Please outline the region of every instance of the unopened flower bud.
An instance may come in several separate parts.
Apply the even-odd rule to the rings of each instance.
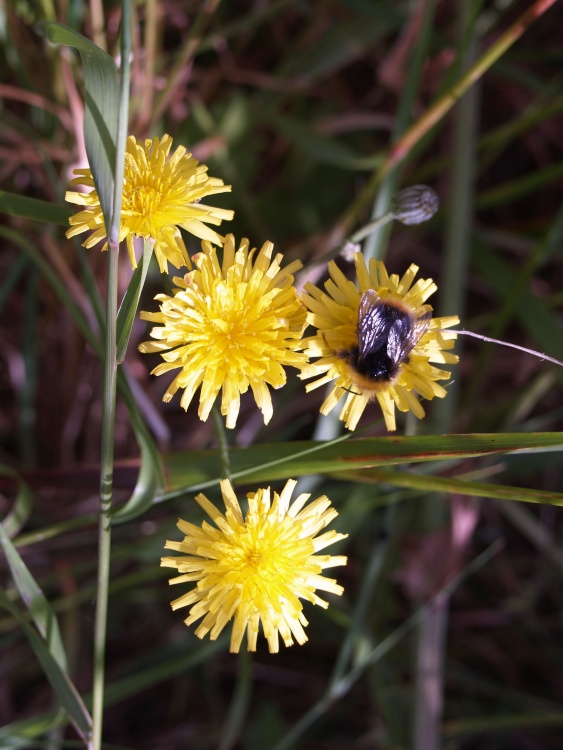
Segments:
[[[406,225],[412,225],[422,223],[433,217],[439,208],[439,198],[435,191],[431,188],[425,185],[416,185],[404,189],[400,191],[392,198],[391,202],[390,211],[395,219]]]

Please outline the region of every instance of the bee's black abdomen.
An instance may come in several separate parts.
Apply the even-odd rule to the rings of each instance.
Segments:
[[[398,368],[398,364],[391,359],[385,350],[381,349],[380,350],[366,354],[362,357],[357,357],[356,364],[356,369],[359,374],[375,382],[382,381],[387,381],[391,379],[396,375]]]
[[[383,382],[393,379],[404,359],[391,356],[389,350],[389,332],[394,325],[401,331],[401,335],[406,339],[412,330],[411,316],[405,311],[393,305],[380,302],[377,306],[371,309],[368,315],[364,317],[359,335],[363,332],[364,336],[356,355],[355,367],[358,373],[364,377],[375,382]],[[377,329],[378,335],[370,335],[373,329]]]

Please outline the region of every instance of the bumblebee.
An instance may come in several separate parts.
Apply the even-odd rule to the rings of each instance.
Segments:
[[[411,351],[418,343],[429,327],[432,317],[432,308],[428,305],[418,307],[415,312],[399,300],[393,297],[381,298],[375,290],[369,289],[362,295],[358,311],[357,346],[346,352],[345,357],[353,372],[353,381],[364,395],[369,395],[380,386],[393,382],[397,376],[402,365],[407,362]]]

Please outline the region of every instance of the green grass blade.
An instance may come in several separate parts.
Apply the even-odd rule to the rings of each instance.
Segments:
[[[140,297],[146,278],[153,252],[153,243],[149,240],[144,240],[143,255],[140,263],[134,273],[120,305],[117,317],[117,360],[119,364],[124,360],[133,325],[136,315]]]
[[[0,541],[10,568],[11,573],[17,589],[39,632],[45,641],[52,656],[63,671],[67,672],[67,659],[57,619],[45,596],[6,533],[2,524],[0,524]]]
[[[110,56],[85,37],[69,28],[57,23],[50,23],[43,27],[47,37],[51,42],[71,46],[78,50],[83,64],[86,90],[85,103],[84,134],[87,156],[106,223],[106,229],[109,237],[109,218],[112,214],[114,187],[114,167],[116,159],[116,147],[118,120],[119,90],[117,71],[114,62]]]
[[[340,439],[326,443],[313,443],[309,441],[255,445],[244,449],[232,448],[230,455],[233,480],[242,479],[246,482],[272,481],[311,474],[328,474],[405,463],[495,455],[504,453],[554,450],[563,451],[563,433],[515,433],[493,434],[432,435],[405,437]],[[167,492],[160,497],[161,501],[218,484],[220,475],[220,464],[218,451],[204,451],[197,453],[170,453],[163,456]]]
[[[33,505],[33,494],[25,481],[10,467],[6,465],[0,464],[0,474],[12,477],[18,482],[18,491],[12,509],[0,524],[8,538],[14,538],[24,526],[30,516]]]
[[[18,621],[35,653],[61,704],[66,711],[80,737],[86,742],[89,737],[91,726],[91,718],[81,698],[74,685],[62,669],[52,654],[48,646],[17,608],[10,601],[3,589],[0,589],[0,604]]]
[[[42,223],[53,224],[68,227],[68,220],[74,210],[68,207],[34,198],[27,197],[11,193],[4,191],[0,191],[0,213],[4,213],[10,216],[28,219]]]
[[[340,475],[341,477],[351,481],[379,484],[389,484],[394,486],[430,492],[444,492],[469,496],[494,498],[496,499],[559,506],[563,506],[563,493],[551,492],[534,489],[507,486],[464,480],[459,478],[434,476],[402,471],[378,470],[368,470],[361,473],[351,472]]]

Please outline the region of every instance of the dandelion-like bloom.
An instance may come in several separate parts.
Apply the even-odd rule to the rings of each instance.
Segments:
[[[176,269],[184,265],[191,267],[190,260],[178,226],[199,238],[221,245],[223,238],[207,225],[220,225],[221,221],[233,219],[233,211],[200,204],[200,199],[219,193],[230,192],[232,186],[224,185],[222,180],[207,176],[207,167],[199,162],[180,145],[169,158],[172,140],[168,134],[159,139],[148,139],[139,144],[133,135],[128,137],[125,160],[119,241],[126,239],[130,261],[133,268],[137,266],[134,250],[134,237],[152,238],[156,257],[161,273],[167,273],[169,261]],[[104,251],[108,246],[105,225],[99,197],[95,189],[91,169],[77,169],[71,185],[83,185],[93,188],[90,193],[66,192],[66,200],[86,208],[69,219],[71,227],[66,234],[69,238],[89,230],[95,230],[82,245],[88,249],[105,238]]]
[[[250,388],[267,424],[274,413],[268,384],[277,390],[287,382],[284,367],[289,365],[300,369],[307,365],[307,357],[301,350],[301,338],[306,322],[306,311],[299,300],[293,285],[293,272],[302,266],[296,260],[281,270],[282,254],[277,254],[272,261],[273,244],[267,241],[256,255],[256,249],[249,250],[249,241],[244,238],[236,252],[233,234],[225,237],[222,264],[218,261],[216,248],[206,242],[202,243],[203,252],[194,257],[196,268],[182,279],[174,278],[177,287],[172,297],[161,293],[156,298],[160,303],[159,313],[141,312],[141,319],[160,324],[152,329],[151,336],[158,341],[145,342],[138,347],[142,353],[160,353],[164,361],[152,371],[158,375],[177,369],[181,369],[162,399],[169,402],[178,389],[184,389],[180,405],[186,410],[201,384],[199,418],[205,421],[218,394],[222,388],[221,413],[225,416],[228,429],[235,426],[240,407],[240,396]]]
[[[444,397],[447,392],[437,381],[450,378],[450,372],[434,367],[431,363],[457,363],[458,357],[447,350],[453,348],[457,333],[443,330],[460,322],[457,316],[430,318],[431,306],[423,304],[438,288],[431,279],[419,279],[413,284],[418,268],[413,263],[401,279],[396,273],[389,276],[382,262],[371,260],[368,267],[362,255],[358,252],[355,257],[357,284],[347,279],[333,261],[329,263],[329,279],[325,284],[326,293],[311,284],[307,284],[300,298],[309,310],[308,322],[317,328],[317,334],[304,340],[308,356],[320,358],[303,371],[300,377],[322,376],[306,386],[308,391],[333,381],[333,386],[321,407],[321,413],[328,415],[342,396],[347,396],[340,416],[347,428],[354,430],[369,401],[377,399],[381,407],[388,430],[396,430],[395,407],[404,412],[411,411],[420,420],[425,414],[416,394],[429,400]],[[392,318],[378,320],[382,323],[378,333],[369,330],[370,320],[360,323],[361,311],[366,304],[364,293],[373,290],[366,298],[396,311],[390,314],[400,321],[390,334]],[[358,368],[358,353],[360,349],[360,335],[378,341],[379,349],[372,362],[383,356],[383,363],[377,376],[372,376]],[[412,348],[400,341],[401,331],[404,338],[410,331]],[[419,328],[420,338],[414,336],[416,321],[422,319],[426,322]],[[395,352],[396,362],[386,355],[391,349]],[[397,355],[402,350],[405,357]]]
[[[171,584],[197,582],[197,587],[172,602],[172,610],[190,606],[187,626],[204,617],[194,634],[203,639],[208,633],[213,641],[234,616],[230,647],[231,652],[238,652],[246,631],[248,651],[255,651],[260,622],[271,653],[279,652],[279,635],[286,646],[292,646],[294,637],[299,645],[308,641],[304,628],[308,623],[302,612],[301,598],[327,609],[328,603],[314,592],[319,590],[341,595],[344,589],[333,580],[320,575],[324,569],[346,564],[346,557],[316,554],[322,549],[348,536],[331,530],[317,536],[338,514],[326,496],[321,496],[308,505],[309,494],[303,493],[290,503],[296,480],[289,480],[280,494],[274,491],[272,503],[269,488],[247,494],[248,508],[245,518],[229,481],[225,480],[220,483],[226,510],[225,515],[201,493],[195,499],[216,525],[205,522],[199,527],[180,519],[177,526],[185,535],[183,542],[167,541],[165,547],[184,554],[180,556],[161,558],[162,566],[176,568],[180,575],[170,580]]]

